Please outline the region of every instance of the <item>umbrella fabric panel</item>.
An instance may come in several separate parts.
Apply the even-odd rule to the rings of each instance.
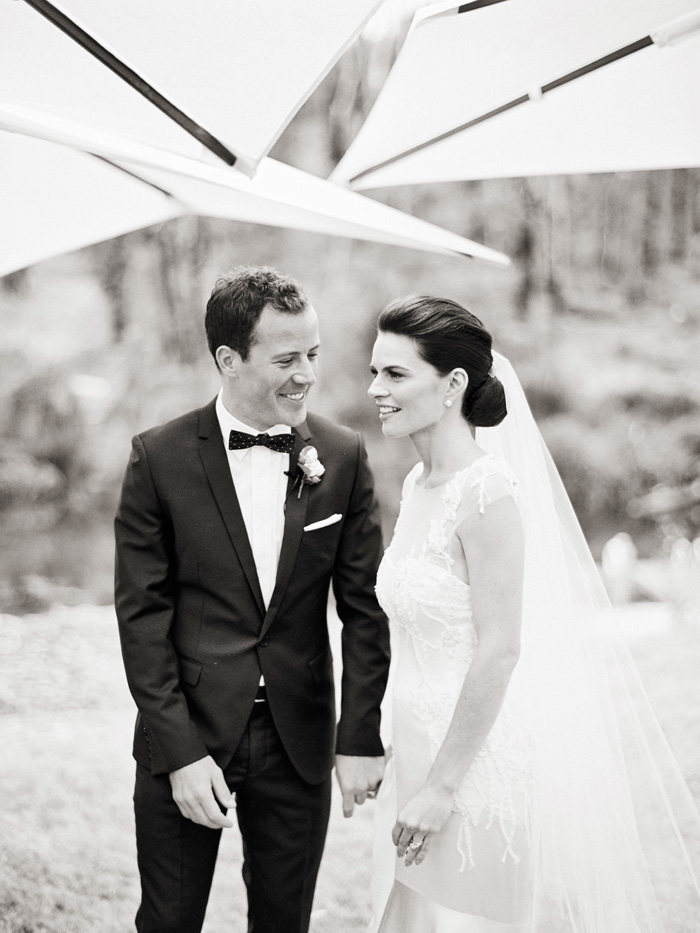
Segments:
[[[38,140],[48,140],[101,157],[121,166],[135,178],[140,178],[145,189],[150,193],[149,184],[156,186],[178,200],[180,211],[365,239],[443,253],[472,256],[503,264],[508,264],[507,256],[370,199],[268,158],[263,161],[255,177],[251,179],[225,166],[213,165],[165,151],[26,108],[0,104],[0,128]],[[60,178],[59,165],[46,171],[47,177]],[[15,166],[14,175],[20,176],[21,166]]]
[[[0,131],[0,202],[2,206],[2,219],[0,223],[0,275],[4,275],[44,259],[174,217],[183,212],[174,200],[130,177],[122,171],[86,154],[44,141]]]
[[[694,39],[668,51],[654,46],[546,94],[540,101],[518,107],[367,175],[356,183],[357,188],[451,180],[660,169],[700,165],[700,39]]]
[[[192,213],[286,227],[338,236],[351,237],[447,254],[469,256],[507,266],[509,260],[503,254],[371,199],[346,190],[309,174],[268,158],[263,161],[255,177],[250,179],[213,167],[182,174],[152,166],[136,165],[123,160],[121,164],[160,186],[167,187]]]
[[[440,4],[418,12],[405,44],[377,102],[351,147],[331,178],[345,183],[363,170],[479,116],[550,81],[649,34],[651,30],[665,22],[697,8],[697,0],[615,0],[589,0],[584,4],[562,3],[558,0],[508,0],[458,14],[454,5]],[[618,92],[614,75],[621,73],[615,64],[602,69],[609,83],[607,93],[612,100]],[[469,147],[474,127],[454,137],[454,145]],[[357,187],[378,186],[380,175],[374,173],[356,181]],[[382,170],[381,184],[398,184],[407,179],[389,181],[391,174]],[[566,85],[569,89],[592,80],[592,74]],[[459,177],[493,177],[488,174],[470,175],[467,167]],[[672,59],[679,47],[663,51]],[[535,105],[527,104],[517,109],[533,111]]]
[[[215,0],[148,0],[120,0],[119,4],[97,3],[92,0],[54,0],[53,6],[76,23],[179,108],[243,159],[243,169],[250,171],[276,140],[284,127],[378,6],[380,0],[354,0],[353,4],[332,0],[242,0],[228,4]],[[0,0],[0,33],[4,35],[0,49],[0,100],[41,107],[158,145],[191,155],[200,149],[137,93],[28,5]]]
[[[0,103],[35,108],[59,117],[79,121],[94,129],[100,129],[194,157],[202,155],[202,145],[92,56],[26,4],[15,0],[0,0]]]

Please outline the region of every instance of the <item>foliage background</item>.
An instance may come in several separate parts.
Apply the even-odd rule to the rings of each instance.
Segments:
[[[671,171],[479,181],[389,189],[372,193],[381,200],[508,253],[514,262],[508,271],[473,261],[306,233],[203,218],[182,218],[53,259],[0,280],[1,365],[0,478],[0,607],[20,612],[56,598],[80,598],[59,588],[85,590],[90,597],[108,601],[111,585],[110,524],[132,434],[207,401],[218,387],[203,335],[203,309],[216,276],[239,263],[272,264],[300,279],[321,316],[323,345],[322,375],[311,406],[366,432],[388,535],[393,525],[400,479],[415,458],[410,442],[383,442],[374,412],[365,395],[374,321],[384,303],[410,291],[448,295],[475,311],[494,333],[496,347],[513,359],[595,553],[615,531],[629,530],[643,556],[663,555],[679,534],[692,539],[700,529],[700,495],[692,484],[700,475],[700,384],[696,373],[700,338],[700,169]],[[344,151],[382,83],[400,40],[384,38],[356,42],[316,91],[273,149],[272,156],[325,177]],[[633,503],[659,486],[694,490],[687,508],[674,507],[646,517]]]
[[[365,432],[388,539],[395,521],[401,479],[416,458],[409,440],[385,442],[366,392],[375,317],[385,303],[410,291],[446,295],[474,310],[494,334],[495,346],[513,360],[595,555],[615,532],[629,531],[642,558],[664,559],[679,538],[697,538],[700,524],[700,169],[479,181],[407,187],[372,192],[379,199],[507,253],[514,261],[508,270],[473,261],[321,235],[204,218],[181,218],[47,261],[0,279],[0,404],[0,611],[26,613],[57,604],[112,601],[112,520],[132,435],[209,400],[219,385],[203,334],[203,309],[216,276],[241,263],[271,264],[300,279],[322,319],[322,372],[311,407]],[[325,177],[342,155],[368,111],[400,46],[402,35],[379,34],[356,42],[312,95],[271,152],[274,157]]]

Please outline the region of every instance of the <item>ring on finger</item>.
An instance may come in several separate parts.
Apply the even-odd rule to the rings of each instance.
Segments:
[[[414,840],[412,837],[408,844],[409,848],[415,850],[419,849],[422,845],[424,840]]]

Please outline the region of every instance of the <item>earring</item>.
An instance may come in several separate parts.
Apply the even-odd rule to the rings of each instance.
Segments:
[[[452,405],[453,404],[452,399],[448,399],[450,398],[446,399],[444,403],[445,405],[445,407],[450,408]]]

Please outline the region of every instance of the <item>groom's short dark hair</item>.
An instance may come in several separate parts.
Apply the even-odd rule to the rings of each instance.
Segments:
[[[299,284],[293,279],[267,267],[240,266],[218,279],[207,303],[205,319],[205,327],[209,349],[215,360],[218,347],[227,346],[235,350],[245,362],[255,341],[255,329],[264,307],[269,305],[279,311],[297,314],[307,309],[308,301]]]

